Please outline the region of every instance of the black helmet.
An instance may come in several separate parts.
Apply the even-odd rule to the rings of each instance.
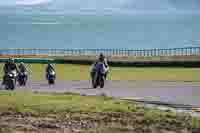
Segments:
[[[13,58],[9,58],[8,61],[10,63],[14,63],[14,59]]]
[[[99,60],[103,61],[105,57],[102,52],[101,54],[100,52],[99,59]]]
[[[48,67],[52,67],[52,64],[48,63]]]
[[[20,65],[24,65],[24,63],[22,62],[20,62]]]

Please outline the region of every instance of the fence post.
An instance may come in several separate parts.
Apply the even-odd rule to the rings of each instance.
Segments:
[[[190,56],[193,55],[193,50],[190,46]]]
[[[200,53],[200,48],[196,48],[196,54],[199,55]]]
[[[168,56],[168,49],[165,49],[165,56]]]
[[[196,55],[196,50],[194,46],[193,51],[193,55]]]
[[[144,49],[141,49],[141,56],[144,56]]]
[[[198,55],[200,55],[200,46],[198,49]]]
[[[187,57],[188,53],[187,48],[185,48],[185,54]]]
[[[133,56],[136,57],[137,53],[136,55],[137,50],[133,50]]]
[[[136,49],[135,52],[135,57],[139,56],[138,55],[138,49]]]

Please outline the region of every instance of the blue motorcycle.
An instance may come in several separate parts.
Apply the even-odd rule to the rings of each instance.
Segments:
[[[99,85],[101,89],[102,88],[104,87],[105,79],[105,71],[104,64],[100,62],[95,65],[95,70],[92,74],[92,78],[91,76],[92,80],[92,86],[93,88],[97,88]]]
[[[28,76],[27,72],[19,72],[18,77],[18,82],[20,86],[25,86],[28,79]]]
[[[47,78],[49,86],[50,85],[55,84],[56,75],[55,71],[51,70],[47,73]]]

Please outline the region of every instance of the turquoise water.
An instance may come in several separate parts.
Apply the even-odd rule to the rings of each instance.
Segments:
[[[196,46],[200,46],[200,13],[173,13],[173,11],[169,13],[159,13],[164,10],[159,9],[158,13],[140,13],[130,13],[129,5],[126,7],[129,13],[112,13],[107,9],[106,13],[96,13],[97,9],[78,10],[78,13],[72,13],[67,10],[64,12],[56,12],[55,6],[41,5],[45,7],[49,7],[48,9],[41,7],[34,7],[30,6],[21,8],[10,8],[2,6],[0,2],[0,48],[130,48],[134,49],[141,48],[168,48],[175,47]],[[157,2],[165,11],[166,7],[166,2],[164,3],[159,0],[153,0],[155,5]],[[154,7],[141,7],[144,8],[155,8]],[[114,6],[118,7],[117,2]],[[66,8],[61,6],[59,9]],[[110,6],[114,3],[110,3]]]

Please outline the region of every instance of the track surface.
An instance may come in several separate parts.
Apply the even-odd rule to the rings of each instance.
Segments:
[[[82,94],[93,95],[99,95],[103,93],[110,96],[119,97],[136,97],[143,98],[143,99],[156,101],[167,102],[179,104],[187,104],[191,105],[198,106],[200,107],[200,83],[188,82],[171,82],[149,81],[106,81],[105,88],[101,89],[99,88],[95,89],[91,88],[91,84],[90,81],[56,81],[56,84],[51,86],[48,85],[47,81],[28,81],[27,86],[25,87],[21,87],[17,86],[17,90],[23,90],[30,89],[34,91],[60,92],[73,92]]]

